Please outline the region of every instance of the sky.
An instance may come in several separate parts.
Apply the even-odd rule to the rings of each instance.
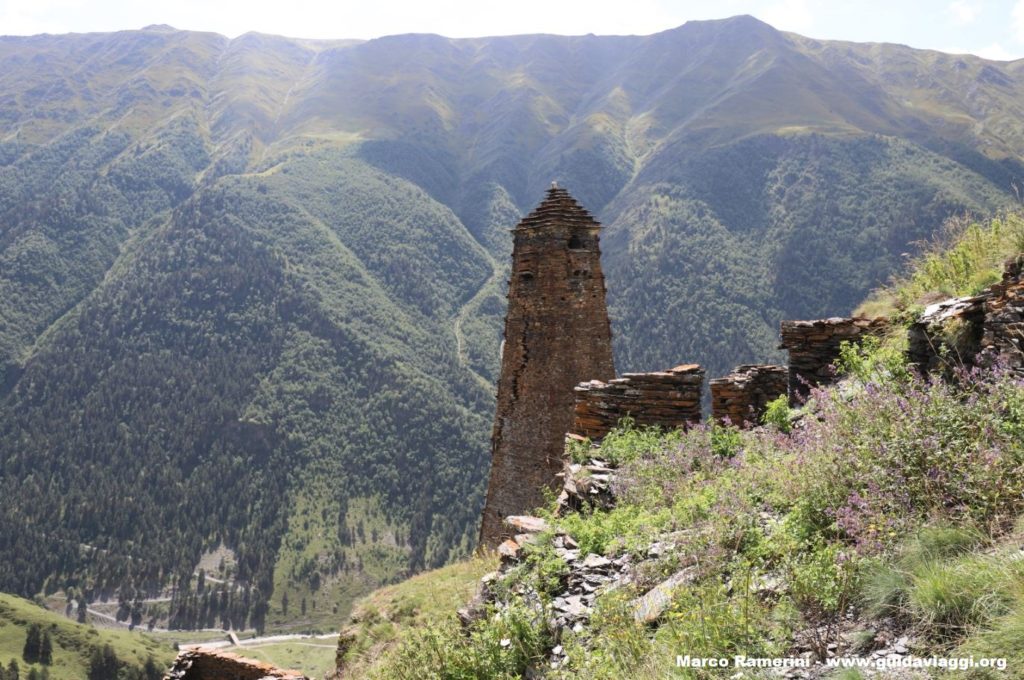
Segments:
[[[50,0],[0,0],[0,36],[135,29],[152,24],[167,24],[180,29],[212,31],[232,37],[251,31],[309,38],[370,38],[402,33],[436,33],[451,37],[472,37],[529,33],[584,34],[648,34],[672,28],[691,20],[717,19],[739,14],[750,14],[778,28],[821,39],[838,39],[865,42],[893,42],[949,52],[976,54],[990,59],[1007,60],[1024,57],[1024,0],[715,0],[707,3],[690,0],[631,0],[612,2],[569,0],[515,0],[507,2],[488,2],[480,0],[304,0]]]

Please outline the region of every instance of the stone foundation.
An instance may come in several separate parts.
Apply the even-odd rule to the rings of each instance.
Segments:
[[[782,395],[786,395],[788,390],[788,370],[785,366],[771,365],[740,365],[731,374],[710,381],[712,416],[718,422],[727,422],[738,426],[759,425],[768,403]]]
[[[880,334],[887,326],[886,319],[846,318],[836,317],[822,320],[804,321],[781,321],[781,343],[779,348],[788,350],[789,358],[788,391],[791,404],[798,404],[804,399],[813,387],[835,383],[834,363],[838,359],[841,343],[845,341],[857,341],[869,334]]]
[[[696,364],[678,366],[665,371],[646,373],[626,373],[622,377],[605,382],[597,380],[581,383],[575,389],[575,405],[571,434],[597,439],[602,438],[624,418],[631,417],[637,426],[657,426],[669,429],[688,427],[701,421],[701,394],[705,370]]]
[[[172,667],[164,677],[164,680],[311,680],[298,671],[278,669],[266,663],[241,657],[232,653],[214,650],[190,649],[181,652]]]

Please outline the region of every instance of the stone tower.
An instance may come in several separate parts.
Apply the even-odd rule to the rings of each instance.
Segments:
[[[568,194],[554,183],[543,202],[513,230],[514,243],[505,332],[492,441],[492,462],[479,545],[493,547],[511,533],[503,525],[504,516],[526,513],[543,504],[545,491],[554,488],[562,465],[565,433],[571,429],[575,386],[585,380],[614,378],[610,323],[606,309],[604,280],[600,262],[599,223]]]

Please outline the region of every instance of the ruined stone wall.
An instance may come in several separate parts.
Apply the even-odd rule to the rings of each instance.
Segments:
[[[565,432],[571,428],[573,415],[573,388],[584,379],[614,379],[610,325],[607,313],[598,234],[600,226],[563,188],[551,187],[543,203],[513,230],[514,241],[503,352],[492,441],[492,463],[480,534],[480,545],[495,547],[509,534],[502,521],[505,516],[527,514],[544,503],[544,490],[556,488],[562,465]]]
[[[710,381],[712,416],[716,421],[740,426],[760,424],[768,403],[782,395],[786,395],[788,391],[788,370],[786,366],[770,365],[740,365],[731,374]]]
[[[1024,254],[1005,263],[1002,280],[976,296],[953,298],[930,305],[908,331],[908,359],[922,373],[952,374],[956,369],[1001,364],[1024,375],[1024,276]]]
[[[1024,374],[1024,253],[1008,261],[1005,265],[1002,281],[989,289],[990,297],[986,302],[984,323],[981,341],[982,364],[991,364],[997,361],[1018,373]]]
[[[279,669],[260,661],[243,658],[232,653],[214,650],[193,649],[181,652],[172,667],[164,677],[164,680],[310,680],[308,677],[297,671]]]
[[[845,341],[856,341],[868,334],[881,333],[887,326],[886,319],[846,318],[835,318],[807,321],[781,321],[781,344],[779,348],[788,350],[789,358],[788,390],[791,403],[796,404],[805,399],[811,387],[830,384],[835,381],[834,363],[838,359],[841,343]]]
[[[642,373],[626,373],[620,378],[607,381],[593,380],[579,384],[575,389],[575,405],[571,433],[593,439],[601,439],[623,419],[628,416],[634,420],[636,425],[664,427],[670,429],[689,426],[701,422],[701,393],[704,377],[704,369],[691,363],[660,372]]]

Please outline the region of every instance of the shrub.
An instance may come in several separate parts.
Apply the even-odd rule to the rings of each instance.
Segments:
[[[855,379],[862,384],[883,384],[894,386],[907,381],[910,376],[904,349],[896,339],[884,339],[874,336],[868,336],[857,342],[843,341],[840,346],[840,355],[836,365],[839,373]]]
[[[680,440],[681,434],[679,430],[664,431],[660,428],[648,426],[636,427],[634,419],[626,417],[621,420],[618,427],[609,432],[602,440],[599,453],[583,450],[578,444],[574,451],[577,456],[587,457],[594,455],[614,466],[619,466],[634,461],[642,455],[649,455],[652,451],[671,447]]]
[[[636,505],[624,505],[607,512],[579,513],[570,514],[560,520],[560,528],[576,540],[581,554],[585,555],[589,553],[605,554],[613,545],[631,549],[644,547],[669,526],[672,519],[670,510],[666,508],[653,512]]]
[[[781,395],[768,403],[766,409],[762,418],[762,422],[766,425],[772,426],[784,433],[789,433],[792,428],[792,424],[790,420],[791,411],[790,413],[788,395]]]
[[[716,456],[723,459],[729,459],[740,453],[743,442],[743,438],[738,428],[730,425],[722,425],[714,422],[710,424],[710,438],[711,452]]]
[[[529,608],[521,603],[514,602],[505,608],[491,611],[486,619],[476,623],[466,634],[454,618],[445,623],[412,630],[385,665],[375,670],[372,677],[382,680],[458,680],[481,679],[509,680],[522,677],[527,668],[540,662],[550,644],[543,611]]]

